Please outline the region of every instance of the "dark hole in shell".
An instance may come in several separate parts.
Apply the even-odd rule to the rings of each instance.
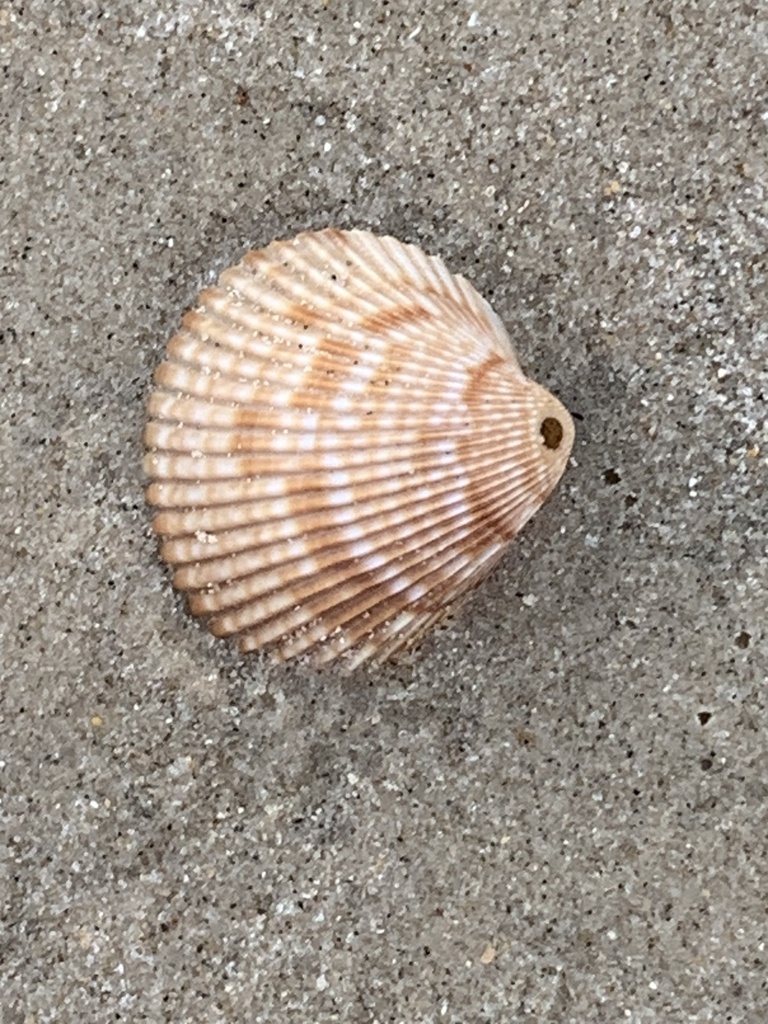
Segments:
[[[545,445],[548,449],[555,450],[559,447],[562,441],[564,432],[562,425],[559,420],[553,417],[547,417],[542,421],[540,430]]]

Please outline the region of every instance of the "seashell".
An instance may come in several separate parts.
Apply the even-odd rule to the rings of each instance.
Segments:
[[[279,661],[307,653],[317,665],[341,658],[351,668],[369,659],[381,661],[413,643],[488,574],[509,543],[555,487],[567,463],[574,436],[573,420],[558,400],[523,374],[501,321],[468,282],[414,246],[365,232],[327,229],[269,245],[221,274],[217,286],[202,291],[197,308],[185,315],[155,375],[145,436],[148,503],[155,507],[154,530],[162,537],[161,554],[194,614],[206,617],[214,635],[235,635],[243,652],[266,647]]]

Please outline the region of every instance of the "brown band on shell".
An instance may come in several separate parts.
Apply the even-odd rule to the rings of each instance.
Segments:
[[[531,399],[531,383],[508,361],[494,354],[485,359],[471,374],[463,395],[469,415],[466,434],[458,449],[460,462],[471,468],[477,453],[477,424],[481,423],[491,408],[502,409],[497,429],[498,438],[507,437],[509,448],[498,452],[495,468],[468,474],[467,499],[473,517],[482,528],[478,536],[478,545],[487,544],[489,536],[507,542],[517,534],[528,517],[528,505],[540,503],[549,491],[546,468],[531,444],[530,422],[535,413]],[[507,474],[514,466],[514,477]]]
[[[401,303],[380,309],[361,318],[357,326],[362,331],[379,333],[398,332],[405,328],[411,331],[420,323],[428,322],[434,319],[434,314],[422,306]]]
[[[495,377],[497,382],[500,376],[499,370],[506,365],[504,359],[495,353],[485,359],[480,365],[471,370],[468,381],[463,393],[463,399],[467,406],[474,408],[482,404],[482,398],[487,387],[488,377]]]

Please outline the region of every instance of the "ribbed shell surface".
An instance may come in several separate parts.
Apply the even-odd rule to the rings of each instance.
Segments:
[[[489,572],[509,542],[550,493],[565,467],[573,440],[572,419],[557,399],[523,375],[501,321],[465,279],[450,274],[441,260],[387,237],[328,229],[270,245],[222,273],[217,286],[201,292],[198,308],[186,314],[156,373],[146,429],[148,500],[157,510],[153,526],[162,539],[161,555],[174,569],[174,586],[187,593],[192,613],[206,617],[215,635],[236,635],[243,652],[266,647],[281,660],[307,652],[317,664],[341,658],[351,667],[371,658],[381,660],[410,644]]]

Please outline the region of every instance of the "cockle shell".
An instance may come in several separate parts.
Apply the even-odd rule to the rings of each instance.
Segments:
[[[382,660],[408,646],[488,574],[511,540],[550,494],[566,466],[574,435],[572,418],[558,400],[523,374],[501,320],[464,278],[450,274],[441,260],[386,236],[329,229],[274,243],[221,273],[217,286],[202,291],[197,308],[185,315],[156,372],[146,429],[148,500],[157,510],[153,528],[162,538],[161,555],[174,569],[173,584],[188,595],[191,612],[206,617],[214,635],[237,635],[242,652],[266,647],[281,661],[306,652],[318,664],[342,657],[350,668],[369,659]]]

